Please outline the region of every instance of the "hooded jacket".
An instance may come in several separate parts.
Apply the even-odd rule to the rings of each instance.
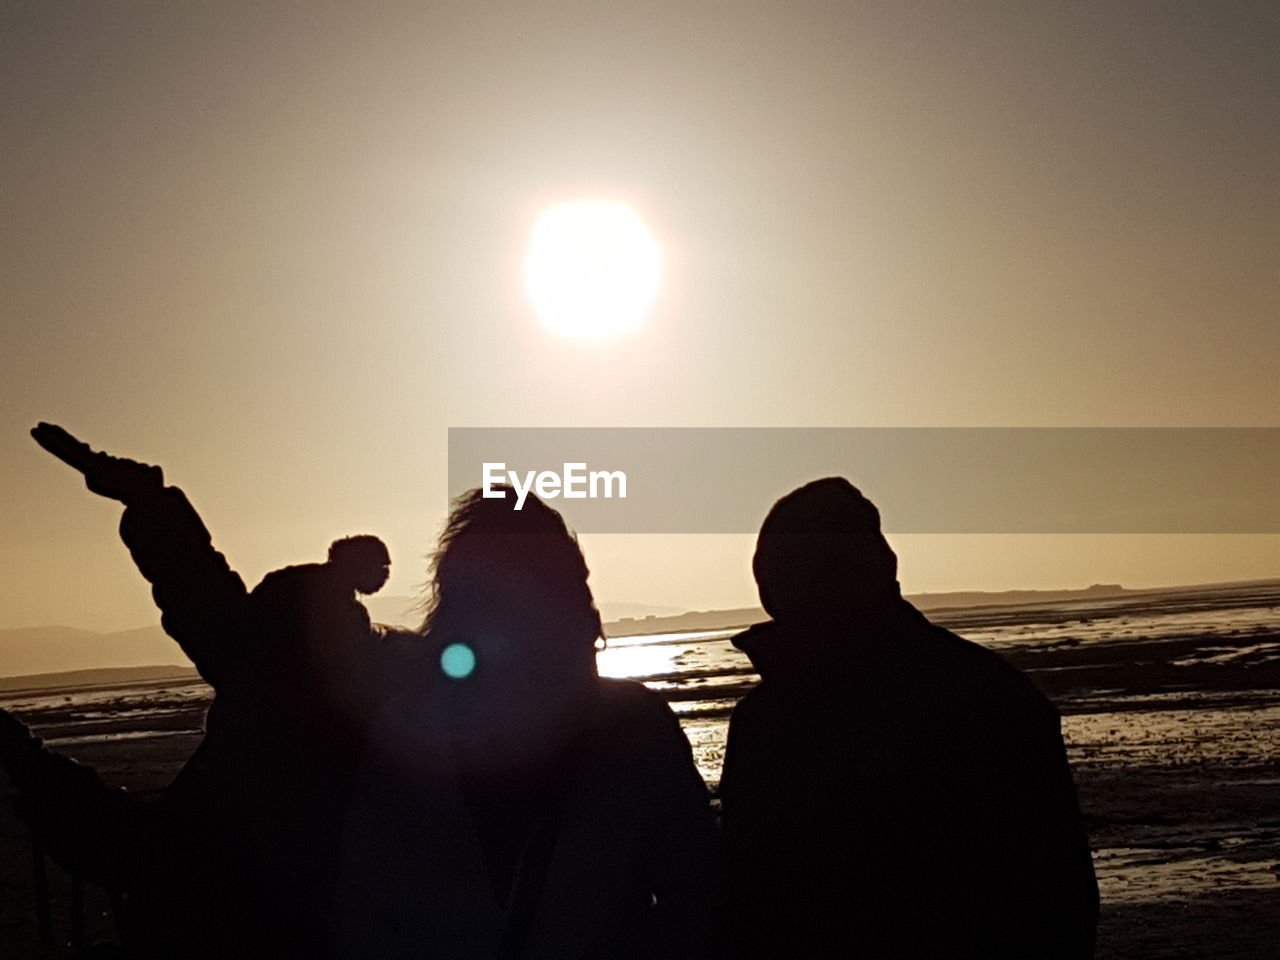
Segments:
[[[899,598],[870,608],[793,624],[759,624],[734,639],[762,676],[733,712],[721,789],[732,909],[730,919],[741,957],[830,956],[1019,960],[1092,957],[1098,892],[1055,708],[1025,676],[989,651],[929,623],[915,608]]]

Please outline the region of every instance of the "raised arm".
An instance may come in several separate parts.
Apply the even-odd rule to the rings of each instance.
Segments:
[[[241,577],[230,568],[222,554],[214,549],[209,532],[181,489],[165,486],[161,468],[95,451],[60,427],[42,422],[31,433],[42,447],[84,475],[88,489],[126,505],[119,531],[140,572],[152,585],[153,596],[162,614],[162,625],[215,688],[235,670],[244,641],[246,589]]]

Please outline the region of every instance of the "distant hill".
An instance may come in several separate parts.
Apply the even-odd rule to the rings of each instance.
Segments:
[[[110,633],[58,626],[0,630],[0,678],[22,679],[88,671],[154,669],[173,672],[190,669],[191,665],[174,642],[157,625]],[[1012,606],[1117,599],[1163,593],[1212,593],[1280,586],[1280,579],[1134,589],[1112,584],[1096,584],[1083,589],[1061,590],[968,591],[914,594],[907,598],[925,611],[1002,606]],[[760,607],[668,613],[677,608],[623,602],[601,603],[607,636],[616,637],[737,628],[768,618]],[[374,622],[412,626],[421,619],[417,597],[372,597],[368,605]],[[0,689],[14,689],[8,680],[0,680]]]
[[[158,625],[111,633],[103,633],[60,626],[0,630],[0,677],[60,673],[90,669],[149,667],[159,664],[191,665],[173,640]]]
[[[1123,596],[1129,591],[1119,585],[1096,584],[1084,589],[1066,590],[1015,590],[995,592],[969,591],[907,595],[907,599],[922,610],[998,605],[1011,605]],[[724,610],[692,611],[670,616],[623,617],[605,624],[606,634],[612,637],[633,636],[657,633],[723,629],[741,627],[768,619],[768,615],[759,606]]]
[[[1051,590],[967,591],[911,594],[905,597],[921,610],[932,611],[951,609],[1047,604],[1114,599],[1164,593],[1231,591],[1280,585],[1280,580],[1274,579],[1134,589],[1115,584],[1094,584],[1086,588]],[[672,616],[625,617],[605,623],[605,634],[610,637],[640,636],[653,634],[738,628],[769,618],[759,606],[724,610],[692,611]]]
[[[395,626],[418,627],[423,619],[423,598],[413,596],[375,596],[363,598],[373,622]],[[624,601],[607,601],[597,601],[597,605],[605,621],[626,618],[642,618],[649,615],[664,616],[681,614],[684,610],[678,606],[649,604]]]
[[[42,691],[97,687],[116,687],[131,683],[148,683],[175,680],[181,681],[198,679],[198,672],[192,667],[168,666],[148,666],[81,670],[0,678],[0,694],[11,694],[23,691]]]
[[[744,627],[750,624],[768,619],[768,615],[760,607],[748,607],[723,610],[691,611],[671,616],[624,617],[604,624],[606,637],[618,637]]]
[[[649,616],[668,616],[682,614],[683,610],[678,606],[668,606],[620,601],[598,601],[597,606],[603,619],[607,621],[614,621],[626,618],[640,619]]]
[[[1002,605],[1017,605],[1118,597],[1145,591],[1131,590],[1117,584],[1095,584],[1082,589],[1047,590],[969,591],[912,594],[906,598],[921,610],[930,610],[963,607]]]

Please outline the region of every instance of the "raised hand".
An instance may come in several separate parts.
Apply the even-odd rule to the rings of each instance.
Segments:
[[[162,471],[160,467],[95,451],[61,427],[41,421],[30,433],[40,446],[84,475],[88,489],[100,495],[125,502],[162,489],[164,484]]]

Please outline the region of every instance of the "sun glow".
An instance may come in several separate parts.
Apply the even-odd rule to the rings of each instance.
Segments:
[[[624,203],[603,199],[586,199],[551,207],[542,213],[535,225],[525,263],[525,286],[538,317],[553,331],[572,337],[599,339],[634,330],[643,320],[659,288],[662,258],[656,241],[634,209]]]

